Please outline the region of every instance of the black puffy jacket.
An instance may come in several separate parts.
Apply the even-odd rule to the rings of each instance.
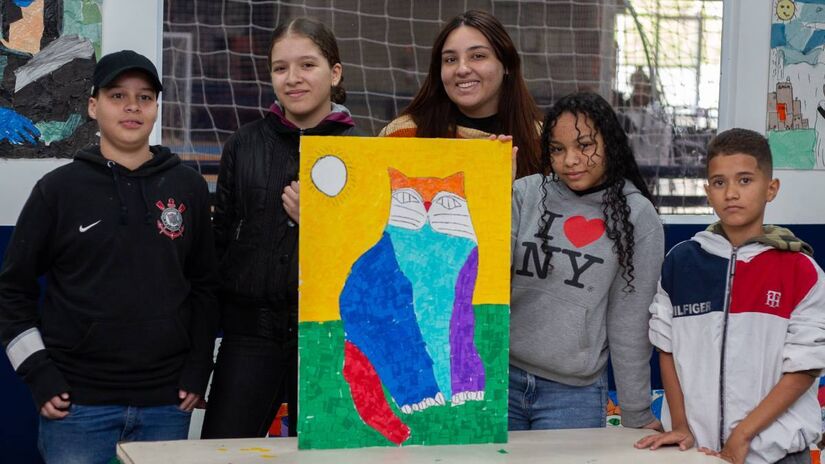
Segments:
[[[217,185],[216,202],[213,220],[216,245],[222,279],[220,297],[226,312],[226,307],[293,307],[297,306],[298,268],[298,228],[289,219],[283,207],[281,196],[285,187],[298,178],[299,166],[299,140],[301,135],[355,135],[354,124],[347,109],[340,105],[333,105],[333,111],[315,128],[300,130],[285,119],[279,106],[275,104],[264,118],[242,126],[224,145]]]

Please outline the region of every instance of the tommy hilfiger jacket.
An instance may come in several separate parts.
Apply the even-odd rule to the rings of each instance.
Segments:
[[[771,240],[769,235],[735,248],[723,235],[709,231],[698,232],[692,239],[676,245],[666,257],[657,294],[651,307],[650,341],[662,351],[672,353],[683,394],[688,423],[698,446],[720,450],[737,424],[764,399],[784,374],[825,368],[825,275],[810,256],[792,249],[811,250],[785,229],[771,228],[773,235],[784,240]],[[820,410],[816,395],[817,381],[810,389],[776,420],[752,440],[747,463],[773,463],[787,454],[804,450],[819,437],[821,425]],[[661,416],[666,429],[670,429],[670,417],[666,403]]]

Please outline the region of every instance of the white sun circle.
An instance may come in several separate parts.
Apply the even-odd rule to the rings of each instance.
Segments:
[[[338,157],[331,155],[327,155],[318,159],[314,164],[311,170],[311,178],[313,183],[319,191],[331,197],[338,196],[345,186],[347,181],[347,168],[343,161]]]

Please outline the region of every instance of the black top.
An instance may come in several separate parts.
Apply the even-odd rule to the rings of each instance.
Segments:
[[[354,125],[348,113],[338,111],[332,113],[316,127],[302,130],[290,124],[277,112],[270,112],[263,118],[242,126],[224,145],[216,192],[216,201],[213,220],[217,253],[220,262],[221,284],[219,295],[226,316],[226,305],[251,308],[292,306],[297,310],[298,264],[298,227],[290,221],[283,207],[281,196],[285,187],[298,178],[299,162],[299,143],[301,135],[354,135]]]
[[[204,394],[211,370],[214,341],[218,324],[218,312],[213,290],[217,279],[206,182],[197,172],[181,164],[178,157],[162,147],[152,147],[153,158],[133,172],[103,157],[96,146],[78,153],[74,161],[49,173],[37,182],[19,217],[0,272],[0,336],[19,375],[29,384],[38,407],[61,392],[70,392],[71,401],[80,404],[108,404],[151,406],[178,403],[178,389]],[[38,276],[46,275],[45,299],[38,312]]]
[[[497,114],[491,116],[480,118],[472,118],[464,114],[459,111],[456,120],[457,124],[466,127],[478,130],[492,134],[503,134],[503,126],[501,123]]]

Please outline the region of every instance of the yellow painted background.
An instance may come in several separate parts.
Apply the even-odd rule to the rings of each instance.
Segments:
[[[394,167],[409,177],[444,177],[463,170],[465,178],[465,192],[479,247],[479,271],[474,294],[474,304],[509,304],[509,294],[511,187],[511,144],[485,140],[306,136],[301,138],[300,194],[301,220],[299,246],[300,270],[300,322],[339,320],[338,298],[353,263],[379,240],[388,220],[391,194],[388,167]],[[347,183],[339,195],[331,198],[317,190],[311,180],[311,169],[317,159],[330,154],[341,159],[347,167]]]

